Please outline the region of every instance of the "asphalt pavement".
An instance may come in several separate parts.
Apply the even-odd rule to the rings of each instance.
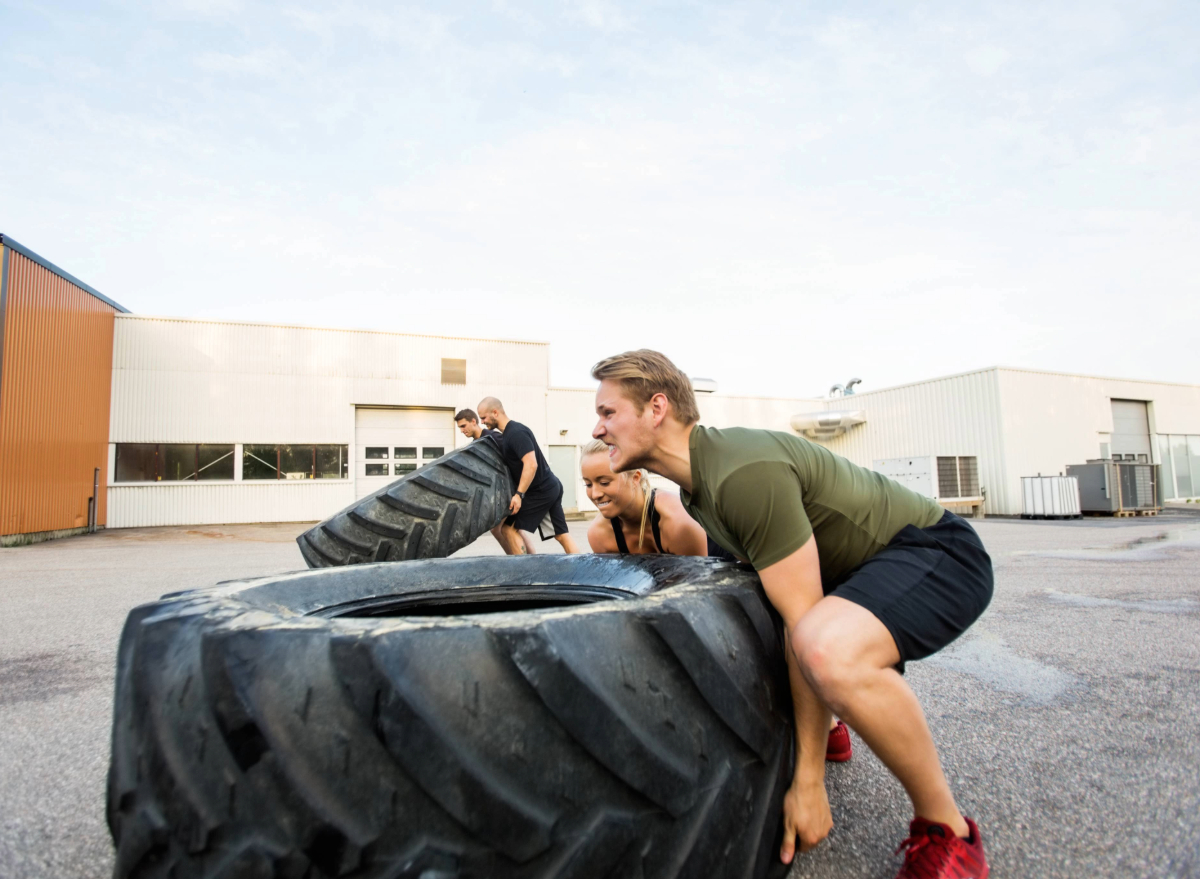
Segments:
[[[937,657],[910,665],[907,677],[922,700],[959,804],[980,823],[995,877],[1200,877],[1200,517],[1178,513],[1157,518],[1047,522],[990,519],[976,524],[997,565],[997,590],[990,608],[969,633]],[[303,567],[294,539],[303,524],[120,530],[0,551],[0,877],[28,879],[111,876],[112,850],[104,820],[104,782],[107,769],[115,652],[122,622],[131,607],[171,591]],[[826,843],[799,857],[790,877],[893,877],[900,861],[891,852],[905,834],[909,813],[902,789],[857,739],[853,761],[830,767],[828,778],[835,828]],[[487,534],[464,554],[500,552]],[[584,522],[571,524],[577,540],[586,547]]]

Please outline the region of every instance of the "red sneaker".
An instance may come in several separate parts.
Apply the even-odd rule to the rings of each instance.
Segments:
[[[978,826],[969,818],[965,819],[971,834],[967,839],[958,838],[949,826],[917,817],[910,823],[910,836],[904,840],[896,851],[905,850],[905,861],[896,879],[986,879],[989,873]]]
[[[852,747],[848,727],[839,719],[835,728],[830,730],[827,744],[826,761],[835,762],[845,762],[850,760],[852,755]]]

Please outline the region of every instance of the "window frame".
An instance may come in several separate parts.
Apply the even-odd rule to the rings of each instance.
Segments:
[[[262,483],[281,482],[287,483],[326,482],[348,482],[351,478],[349,471],[349,445],[341,443],[244,443],[243,448],[243,463],[248,447],[273,447],[275,451],[275,478],[244,478],[244,464],[242,482]],[[307,477],[299,479],[287,479],[282,472],[282,448],[285,446],[289,447],[294,455],[297,450],[308,448],[310,453],[310,463]],[[341,449],[339,459],[341,475],[334,477],[317,477],[317,451],[318,447],[332,447]],[[265,464],[263,458],[253,455],[255,459]]]
[[[112,443],[113,451],[110,486],[126,486],[257,483],[322,481],[327,482],[350,482],[353,478],[350,472],[349,443],[225,443],[209,442],[187,443],[143,442],[116,442]],[[123,447],[141,447],[154,456],[149,471],[153,478],[137,480],[119,479]],[[165,479],[166,446],[190,447],[193,469],[190,475],[181,479]],[[305,479],[287,479],[281,472],[282,446],[287,446],[304,456],[303,449],[308,449],[309,467]],[[266,467],[272,467],[264,459],[250,452],[252,448],[274,450],[274,476],[265,478],[245,478],[245,461],[248,454]],[[336,476],[318,476],[318,449],[339,449]],[[232,477],[219,479],[203,478],[201,473],[232,456]],[[202,447],[216,447],[229,450],[205,465],[200,464]]]
[[[133,442],[124,443],[118,442],[114,444],[113,471],[111,485],[134,486],[157,485],[161,484],[172,485],[209,483],[224,484],[237,482],[236,457],[234,463],[234,475],[228,479],[202,479],[200,473],[227,457],[236,456],[238,443],[215,443],[211,442],[191,443],[157,442],[153,443]],[[134,480],[117,478],[120,471],[121,448],[125,446],[153,447],[152,479]],[[167,446],[191,447],[193,468],[190,476],[180,479],[165,479],[165,464]],[[228,447],[229,451],[215,460],[200,467],[200,450],[202,446]]]

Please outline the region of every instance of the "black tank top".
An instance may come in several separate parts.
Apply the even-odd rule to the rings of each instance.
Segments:
[[[651,490],[649,505],[649,513],[650,525],[656,551],[665,554],[672,554],[664,552],[660,530],[660,516],[656,508],[656,489]],[[620,554],[630,554],[619,517],[615,517],[610,520],[616,540]]]

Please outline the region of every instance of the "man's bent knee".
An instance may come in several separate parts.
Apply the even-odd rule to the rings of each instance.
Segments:
[[[861,676],[862,670],[842,641],[826,627],[802,619],[792,632],[791,645],[802,673],[818,697],[833,711],[838,712],[845,709],[846,694],[851,691]]]

